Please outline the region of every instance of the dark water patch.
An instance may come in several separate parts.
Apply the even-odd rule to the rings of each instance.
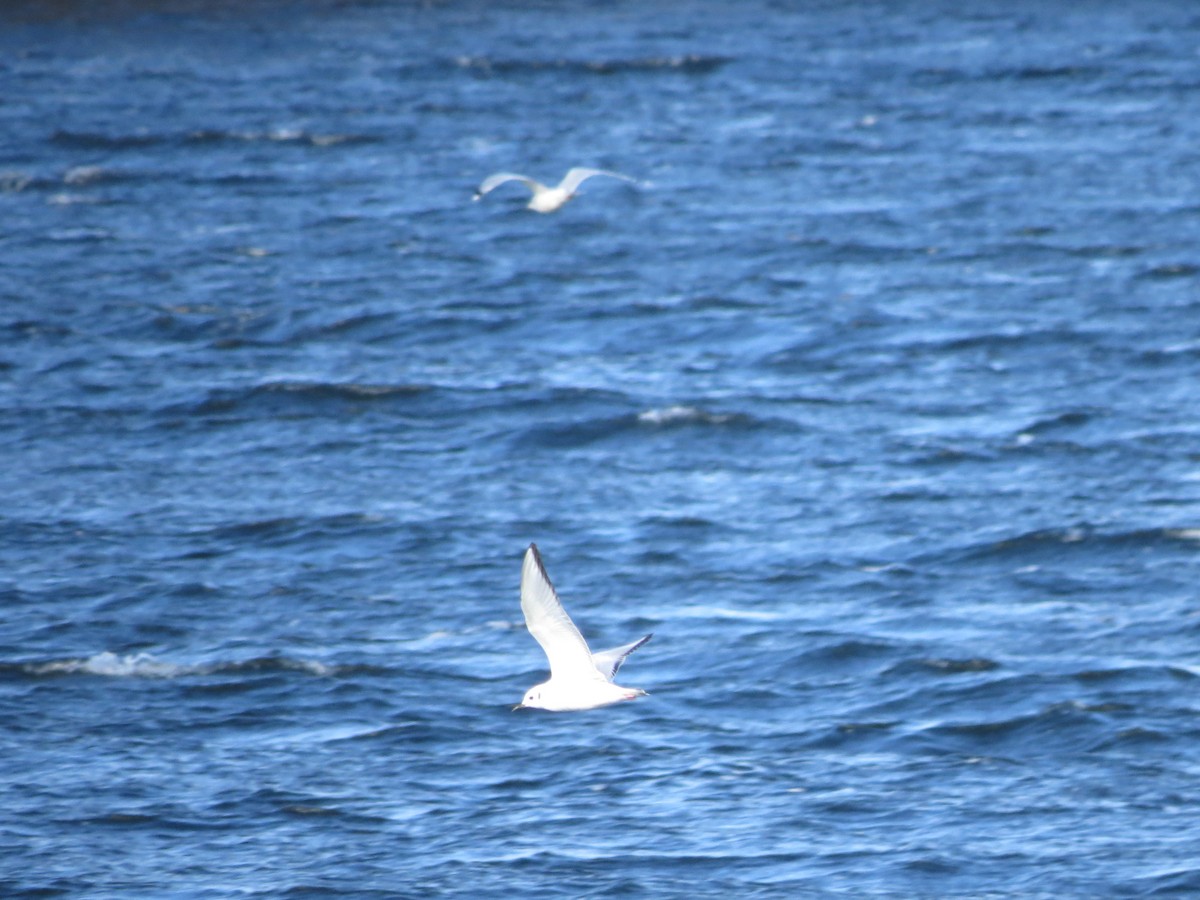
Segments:
[[[919,738],[945,750],[1020,758],[1090,751],[1106,739],[1114,728],[1106,716],[1089,711],[1075,703],[1063,702],[1053,704],[1037,712],[1008,717],[938,724],[927,728],[918,733]]]
[[[1153,280],[1190,279],[1200,275],[1200,266],[1189,263],[1173,263],[1156,266],[1141,273],[1140,277]]]
[[[321,677],[339,676],[343,674],[340,666],[328,665],[316,661],[282,656],[268,656],[233,662],[209,664],[198,669],[200,673],[210,675],[230,675],[276,673],[296,673]]]
[[[299,883],[279,885],[275,890],[280,891],[282,897],[293,897],[302,899],[327,897],[342,900],[346,895],[346,889],[339,886],[334,887],[314,881],[310,882],[299,881]],[[359,888],[353,891],[353,896],[388,898],[392,891],[385,889],[376,890]],[[447,885],[445,889],[450,890],[452,885]]]
[[[1099,417],[1104,415],[1103,411],[1096,409],[1088,410],[1074,410],[1058,413],[1052,416],[1040,419],[1021,429],[1020,434],[1032,436],[1041,436],[1075,430],[1091,423]]]
[[[1067,346],[1077,347],[1097,344],[1101,336],[1097,333],[1065,325],[1051,328],[1035,327],[957,335],[931,339],[906,340],[903,345],[907,350],[935,356],[973,351],[997,352],[1019,350],[1025,352],[1047,348]]]
[[[707,530],[719,526],[716,522],[702,517],[692,516],[680,516],[656,515],[641,520],[639,524],[644,527],[657,528],[686,532]]]
[[[953,494],[930,485],[914,485],[896,488],[890,488],[878,495],[881,501],[889,503],[919,503],[943,501],[953,499]],[[941,463],[966,461],[966,454],[957,454],[958,458],[951,458],[956,455],[946,449],[938,453]],[[917,464],[927,464],[933,460],[923,454],[923,458],[912,460]]]
[[[60,129],[53,132],[50,137],[51,143],[67,149],[93,151],[110,151],[148,148],[165,143],[168,139],[166,135],[144,131],[123,134],[65,130]]]
[[[626,433],[630,427],[631,416],[605,417],[582,419],[554,424],[537,426],[526,430],[518,439],[518,445],[550,449],[564,449],[579,448]]]
[[[1179,742],[1183,736],[1148,727],[1134,727],[1120,730],[1110,736],[1096,741],[1089,749],[1093,752],[1159,752]],[[1186,737],[1194,739],[1195,731]]]
[[[803,338],[766,354],[759,359],[759,365],[765,369],[791,375],[811,376],[816,373],[828,374],[847,379],[857,377],[875,378],[882,371],[910,365],[913,360],[926,356],[940,358],[946,355],[947,347],[933,345],[928,338],[916,337],[903,331],[893,334],[885,323],[873,321],[842,323],[809,329]],[[827,402],[836,398],[818,398]],[[949,348],[951,352],[965,348]]]
[[[20,339],[65,338],[75,335],[76,331],[67,325],[47,318],[39,319],[20,318],[4,324],[3,328],[11,337]]]
[[[113,812],[77,820],[73,824],[108,826],[159,826],[167,824],[160,816],[146,813],[120,812]]]
[[[885,734],[896,728],[900,723],[893,721],[856,721],[839,723],[836,727],[836,731],[841,735],[850,736],[868,734]]]
[[[433,387],[421,384],[385,384],[282,381],[264,383],[241,389],[224,388],[212,391],[200,402],[173,406],[163,412],[167,415],[207,416],[268,416],[284,419],[298,419],[332,417],[337,418],[352,417],[376,408],[410,409],[412,401],[427,398]]]
[[[955,468],[960,466],[981,463],[991,463],[1001,458],[998,450],[977,446],[967,446],[953,442],[925,439],[921,439],[918,447],[903,454],[902,458],[910,465],[922,468]],[[896,491],[897,499],[905,500],[914,494],[933,500],[942,499],[942,492],[933,487],[920,487]]]
[[[750,311],[763,308],[767,305],[761,300],[750,297],[740,297],[724,294],[703,293],[687,298],[686,303],[688,307],[698,312]],[[782,286],[785,280],[779,276],[769,276],[770,280],[778,286]],[[803,281],[790,286],[795,287],[803,286]]]
[[[263,169],[249,171],[206,171],[195,173],[190,172],[178,176],[179,184],[192,187],[230,189],[237,191],[248,189],[252,190],[272,186],[288,185],[288,179],[274,171]]]
[[[887,720],[851,720],[811,729],[808,733],[798,737],[799,743],[794,746],[808,752],[822,751],[838,753],[865,753],[886,752],[903,732],[902,722]],[[836,801],[824,808],[828,810],[839,809],[843,812],[862,811],[858,801]]]
[[[903,661],[885,670],[884,676],[902,678],[913,675],[953,676],[990,672],[1001,668],[1001,664],[985,657],[945,658],[934,657]]]
[[[1090,259],[1115,259],[1130,258],[1138,256],[1145,252],[1145,248],[1141,246],[1121,244],[1096,244],[1089,243],[1062,248],[1072,256]]]
[[[1139,362],[1152,366],[1161,367],[1177,366],[1182,362],[1190,362],[1200,357],[1200,339],[1190,340],[1186,339],[1163,347],[1145,350],[1139,353],[1137,358]]]
[[[81,131],[58,128],[49,136],[50,144],[67,149],[97,152],[110,152],[170,146],[237,144],[264,144],[313,148],[325,148],[347,145],[351,146],[378,143],[382,138],[365,134],[316,133],[300,130],[239,131],[218,129],[202,129],[183,132],[157,131],[146,129],[124,132]]]
[[[891,642],[867,638],[850,638],[838,637],[793,656],[784,667],[791,672],[803,672],[826,677],[835,675],[842,676],[850,673],[873,671],[903,651],[902,646]]]
[[[342,811],[332,807],[300,804],[283,806],[280,811],[286,814],[303,818],[322,817],[337,817],[343,815]]]
[[[1108,74],[1104,67],[1089,65],[1073,65],[1045,66],[1035,65],[998,68],[982,73],[982,77],[989,80],[1046,81],[1057,81],[1061,80],[1082,81],[1094,80]]]
[[[908,76],[908,80],[914,87],[931,88],[938,88],[953,85],[979,76],[962,68],[949,66],[926,66],[912,69]]]
[[[1168,664],[1153,665],[1145,664],[1131,665],[1089,670],[1079,672],[1073,677],[1086,684],[1123,687],[1141,686],[1150,687],[1161,687],[1168,692],[1174,691],[1179,685],[1200,679],[1200,672],[1190,669]]]
[[[544,447],[582,447],[605,440],[657,435],[671,438],[707,434],[749,438],[766,432],[787,431],[795,428],[794,423],[781,419],[766,419],[739,412],[716,412],[692,405],[673,405],[645,410],[637,414],[626,413],[608,416],[587,417],[573,421],[539,426],[524,433],[520,441]]]
[[[911,246],[906,244],[870,243],[864,241],[822,242],[812,248],[814,262],[823,261],[845,266],[856,265],[881,265],[922,259],[927,256],[926,248]],[[868,221],[872,228],[900,231],[904,224],[887,212],[869,210],[864,212],[854,211],[839,214],[834,212],[826,213],[831,216],[840,215],[845,218]]]
[[[19,544],[24,543],[34,547],[44,546],[60,542],[77,542],[82,540],[112,543],[121,539],[121,534],[84,516],[36,518],[0,515],[0,524],[3,528],[6,541]],[[24,596],[24,592],[19,592],[19,596]]]
[[[311,340],[358,341],[364,343],[374,343],[392,341],[403,336],[404,324],[392,311],[363,311],[348,316],[294,328],[284,337],[283,342],[288,343]]]
[[[364,538],[373,533],[391,531],[393,524],[382,516],[360,513],[340,513],[327,515],[282,517],[190,530],[186,535],[193,539],[202,539],[239,546],[246,545],[280,547],[298,543],[310,545],[316,540],[341,537]]]
[[[1179,864],[1167,866],[1152,874],[1121,884],[1114,885],[1114,889],[1122,895],[1144,897],[1180,897],[1185,898],[1200,895],[1200,868],[1183,861]]]
[[[1035,530],[999,540],[988,541],[950,551],[944,558],[957,561],[1032,562],[1046,557],[1061,558],[1067,553],[1078,552],[1093,555],[1107,551],[1133,552],[1156,549],[1177,549],[1195,544],[1197,532],[1191,529],[1163,528],[1151,528],[1112,532],[1103,531],[1088,523],[1079,523],[1071,526]]]
[[[143,337],[185,344],[203,343],[215,348],[228,349],[245,346],[269,336],[279,326],[274,318],[261,311],[248,307],[227,307],[210,304],[179,304],[146,309],[122,323],[124,333],[133,338]]]
[[[58,826],[70,829],[81,828],[93,833],[97,831],[124,830],[155,834],[199,832],[219,832],[228,830],[229,824],[223,821],[205,818],[175,804],[147,804],[155,811],[147,812],[120,810],[84,816],[63,818],[58,821]]]
[[[538,60],[476,56],[465,56],[454,59],[452,66],[486,76],[517,76],[530,74],[557,73],[565,77],[583,75],[650,74],[671,74],[700,75],[712,73],[733,61],[731,57],[700,54],[686,54],[674,56],[658,56],[623,59],[603,59],[587,60],[560,58]]]
[[[102,227],[65,227],[50,229],[46,234],[46,238],[51,241],[64,244],[95,244],[104,243],[116,240],[116,234],[110,229]]]

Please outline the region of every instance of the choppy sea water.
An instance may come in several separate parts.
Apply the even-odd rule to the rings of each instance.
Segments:
[[[1200,14],[1185,4],[949,3],[258,3],[6,4],[0,22],[0,894],[13,897],[824,896],[1185,896],[1200,893],[1200,296]],[[656,632],[621,673],[646,699],[580,715],[509,712],[546,665],[521,621],[517,593],[521,553],[536,540],[568,608],[598,647]],[[529,213],[515,185],[472,205],[471,190],[489,172],[512,169],[551,181],[581,163],[630,173],[641,186],[596,182],[555,216]]]

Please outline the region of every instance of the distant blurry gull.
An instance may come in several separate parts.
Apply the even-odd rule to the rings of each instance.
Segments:
[[[589,168],[571,168],[556,187],[549,187],[527,176],[511,173],[496,173],[485,179],[479,186],[473,198],[476,202],[499,185],[512,181],[521,181],[532,191],[532,197],[526,208],[542,213],[549,213],[557,210],[576,195],[577,190],[582,182],[594,176],[608,176],[636,184],[635,179],[615,172]]]
[[[622,663],[632,652],[650,639],[651,635],[619,647],[593,654],[579,631],[565,611],[548,577],[536,545],[531,543],[524,557],[521,585],[521,604],[528,629],[547,654],[551,670],[550,679],[529,689],[515,709],[534,708],[556,711],[586,710],[644,696],[645,690],[618,686],[612,681]]]

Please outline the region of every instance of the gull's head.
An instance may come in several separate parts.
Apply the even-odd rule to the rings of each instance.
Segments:
[[[513,711],[525,708],[546,709],[542,699],[544,685],[536,685],[527,691],[519,704],[513,707]]]

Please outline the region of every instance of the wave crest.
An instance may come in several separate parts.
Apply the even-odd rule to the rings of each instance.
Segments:
[[[317,661],[284,657],[264,657],[234,662],[224,662],[208,664],[183,664],[168,662],[148,653],[120,654],[108,650],[87,657],[80,657],[16,664],[0,664],[0,672],[6,671],[26,676],[55,676],[86,675],[117,678],[169,679],[182,677],[259,672],[298,672],[318,676],[334,675],[338,668]]]
[[[711,413],[697,407],[682,405],[673,405],[668,407],[650,409],[638,414],[637,419],[639,423],[661,426],[684,424],[722,424],[731,420],[732,415]]]

